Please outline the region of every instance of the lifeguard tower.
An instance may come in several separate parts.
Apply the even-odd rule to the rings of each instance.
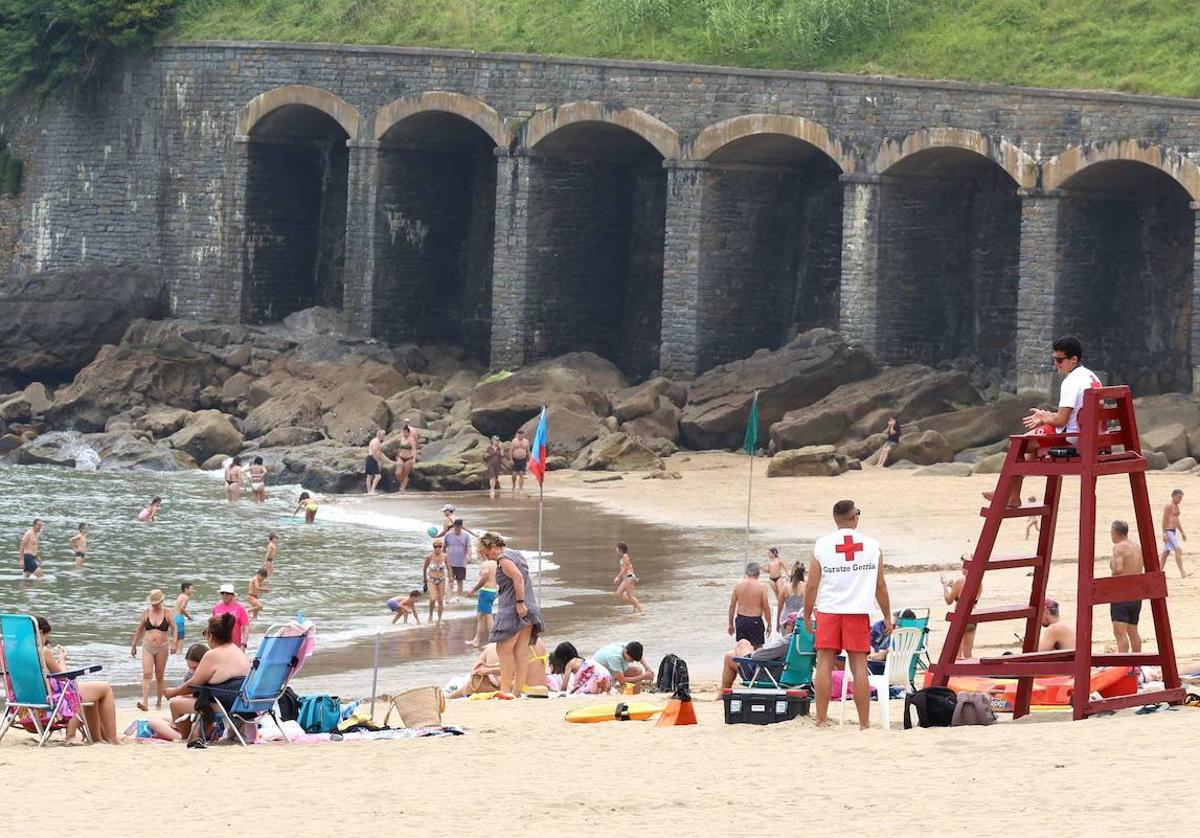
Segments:
[[[1126,386],[1093,388],[1085,392],[1078,440],[1072,444],[1063,434],[1010,436],[1009,449],[990,505],[980,511],[985,520],[956,609],[948,614],[949,631],[938,662],[930,668],[930,685],[945,686],[952,675],[1018,678],[1014,719],[1029,713],[1035,676],[1073,676],[1071,703],[1075,720],[1103,711],[1162,702],[1180,704],[1184,699],[1173,648],[1166,598],[1168,585],[1160,561],[1145,476],[1147,464],[1142,454],[1130,389]],[[1037,652],[1063,480],[1076,475],[1080,480],[1079,548],[1075,650]],[[1144,568],[1141,574],[1099,578],[1094,575],[1097,479],[1115,475],[1128,475]],[[1149,600],[1157,646],[1156,652],[1096,654],[1092,651],[1093,606],[1132,600]],[[955,660],[967,623],[1025,620],[1023,653],[968,661]],[[1163,669],[1163,690],[1094,700],[1090,696],[1092,666],[1134,666],[1159,665]],[[1026,567],[1034,569],[1028,603],[979,609],[976,602],[985,572]],[[992,555],[1000,527],[1004,519],[1039,517],[1040,532],[1036,554],[1008,557]],[[1045,476],[1045,490],[1041,503],[1007,506],[1015,480]]]

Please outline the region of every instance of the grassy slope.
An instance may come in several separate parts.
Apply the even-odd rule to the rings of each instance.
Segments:
[[[172,35],[179,38],[309,41],[453,47],[489,51],[512,51],[593,57],[624,57],[761,67],[839,71],[1053,87],[1103,89],[1200,98],[1200,4],[1188,0],[188,0]],[[868,5],[874,14],[832,28],[824,38],[797,32],[814,21],[828,20],[831,9]],[[819,10],[787,18],[787,10],[799,7]],[[893,9],[889,26],[878,12],[882,6]]]

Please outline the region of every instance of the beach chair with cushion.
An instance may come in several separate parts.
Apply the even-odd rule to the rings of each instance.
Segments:
[[[35,619],[28,615],[0,614],[0,663],[7,700],[0,722],[0,740],[10,727],[18,726],[38,737],[38,746],[46,745],[54,731],[67,728],[69,723],[68,690],[73,689],[78,676],[100,671],[103,667],[96,665],[59,673],[50,673],[46,670],[40,653],[42,641]],[[91,743],[93,739],[83,708],[91,705],[80,702],[80,723],[86,741]],[[50,678],[62,685],[56,700],[48,686]]]
[[[896,628],[892,633],[883,675],[868,675],[870,688],[876,692],[882,728],[890,730],[890,687],[902,685],[908,693],[915,690],[911,673],[919,644],[924,635],[921,629],[914,627]],[[853,680],[848,657],[843,672],[840,705],[840,722],[845,722],[846,702]]]
[[[240,729],[242,724],[255,721],[261,716],[270,715],[286,741],[290,741],[279,722],[275,707],[303,660],[302,650],[309,639],[309,632],[299,633],[290,632],[286,626],[272,626],[260,642],[249,673],[237,691],[226,691],[207,685],[196,686],[195,691],[198,702],[208,701],[226,729],[244,747],[247,743]],[[192,727],[192,738],[198,738],[205,725],[197,717]],[[221,698],[231,705],[227,709]]]
[[[915,616],[911,618],[899,618],[895,627],[900,628],[916,628],[921,630],[921,636],[917,651],[911,662],[910,680],[915,684],[917,670],[924,671],[931,665],[931,661],[928,650],[928,640],[930,616],[930,609],[899,609],[900,613],[906,610],[913,612]]]
[[[773,660],[758,660],[751,657],[735,657],[734,662],[738,665],[743,687],[780,689],[811,684],[815,655],[815,635],[806,630],[802,621],[797,621],[785,658]]]

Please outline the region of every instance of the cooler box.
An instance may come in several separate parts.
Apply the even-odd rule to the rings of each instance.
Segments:
[[[723,691],[725,724],[746,724],[763,725],[792,720],[799,715],[808,715],[811,696],[807,689],[732,688]]]

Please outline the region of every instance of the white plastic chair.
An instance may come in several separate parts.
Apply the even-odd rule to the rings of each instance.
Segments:
[[[913,686],[909,680],[909,673],[913,656],[917,654],[923,631],[918,628],[903,628],[892,631],[883,675],[868,675],[870,688],[875,690],[877,696],[881,726],[885,730],[890,729],[890,686],[903,686],[906,690],[911,690]],[[845,723],[846,702],[849,686],[853,680],[850,668],[849,656],[847,655],[843,672],[842,689],[840,703],[840,723]]]

